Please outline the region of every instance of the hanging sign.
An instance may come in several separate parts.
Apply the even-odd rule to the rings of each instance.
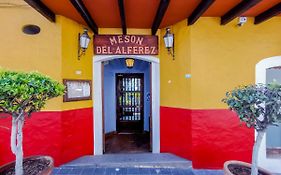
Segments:
[[[158,36],[144,35],[95,35],[94,40],[94,51],[95,55],[157,55],[158,53]]]

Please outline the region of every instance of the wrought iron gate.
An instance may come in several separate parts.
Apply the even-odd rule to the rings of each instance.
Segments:
[[[143,124],[144,120],[143,114],[144,116],[143,108],[144,110],[143,103],[143,93],[144,85],[143,87],[144,79],[144,75],[140,73],[128,74],[123,74],[120,73],[116,74],[116,95],[117,103],[116,101],[117,107],[117,132],[142,132],[143,130]]]

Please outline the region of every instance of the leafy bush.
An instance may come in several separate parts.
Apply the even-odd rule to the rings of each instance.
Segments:
[[[0,70],[0,112],[8,114],[12,117],[11,146],[11,150],[16,156],[16,175],[23,175],[22,164],[23,159],[22,146],[22,128],[24,123],[25,117],[30,116],[33,112],[40,111],[44,106],[47,100],[62,95],[64,92],[64,86],[48,77],[35,72],[28,73]]]
[[[231,91],[226,93],[226,97],[222,101],[228,105],[231,110],[236,112],[241,122],[245,122],[248,127],[256,129],[257,133],[257,137],[254,145],[252,161],[252,170],[251,175],[257,175],[258,170],[257,165],[258,152],[261,142],[266,130],[269,125],[276,125],[281,122],[281,84],[271,83],[273,84],[263,85],[261,84],[257,85],[253,85],[241,86]]]
[[[281,105],[281,85],[277,84],[271,84],[267,85],[255,85],[241,86],[231,91],[226,93],[226,97],[222,100],[228,105],[230,109],[234,111],[238,114],[240,121],[245,122],[248,127],[256,129],[258,131],[264,131],[270,125],[275,125],[281,122],[281,113],[280,109]]]

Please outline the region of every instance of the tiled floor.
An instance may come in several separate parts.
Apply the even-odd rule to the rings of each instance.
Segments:
[[[163,153],[161,154],[141,153],[143,154],[111,154],[99,156],[85,156],[75,160],[58,168],[54,169],[53,175],[223,175],[222,171],[200,170],[193,170],[191,166],[191,161],[181,158],[171,154],[167,154]]]
[[[117,134],[113,134],[107,135],[105,137],[105,152],[106,154],[111,153],[136,153],[149,152],[149,147],[150,147],[149,143],[150,141],[150,137],[149,133],[115,133]]]
[[[54,170],[53,175],[103,175],[195,175],[191,169],[167,168],[111,168],[113,167],[107,168],[95,168],[89,167],[79,168],[75,167],[75,168],[68,167],[66,168],[58,168]]]
[[[117,168],[109,167],[111,168],[106,168],[80,167],[59,167],[61,168],[57,168],[54,170],[52,175],[223,175],[223,171],[219,170],[194,170],[191,168],[184,169],[180,168]],[[281,175],[281,174],[272,174],[275,175]]]

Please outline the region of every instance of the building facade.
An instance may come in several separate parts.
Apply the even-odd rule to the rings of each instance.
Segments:
[[[44,111],[36,113],[26,121],[24,129],[24,156],[39,154],[45,154],[54,157],[57,166],[84,155],[103,154],[103,128],[107,132],[116,131],[116,112],[115,105],[110,106],[110,101],[116,101],[113,85],[116,79],[109,77],[117,73],[144,73],[144,103],[147,101],[144,117],[144,130],[152,131],[151,137],[152,152],[168,152],[182,157],[191,160],[194,168],[221,169],[225,160],[239,160],[250,162],[255,132],[240,123],[234,113],[228,110],[226,105],[221,102],[226,92],[240,85],[252,84],[256,82],[265,82],[263,77],[270,76],[265,69],[281,66],[281,36],[279,32],[281,25],[281,17],[275,17],[259,25],[253,25],[253,18],[248,18],[248,23],[238,28],[236,19],[224,26],[220,26],[220,17],[201,17],[193,26],[187,26],[185,19],[169,26],[175,38],[174,49],[175,57],[169,55],[163,41],[166,30],[162,28],[157,30],[159,55],[131,55],[135,60],[135,70],[122,68],[126,55],[94,55],[93,33],[89,31],[91,42],[84,55],[77,59],[78,42],[77,35],[82,32],[85,26],[65,16],[57,15],[55,24],[50,22],[31,7],[25,5],[16,7],[0,8],[1,33],[0,52],[1,68],[20,71],[38,71],[51,77],[61,82],[65,79],[92,80],[93,100],[64,102],[62,97],[49,101]],[[15,159],[10,150],[10,132],[11,122],[10,118],[0,119],[0,165]],[[278,172],[276,165],[281,163],[281,158],[273,159],[266,156],[266,141],[264,141],[260,156],[260,165],[273,171]],[[28,24],[36,24],[42,29],[38,35],[27,35],[22,32],[22,27]],[[99,35],[122,35],[122,28],[99,28]],[[150,35],[151,29],[127,28],[127,35]],[[281,76],[277,70],[276,80]],[[102,74],[108,70],[107,75]],[[108,116],[113,118],[102,118]]]

